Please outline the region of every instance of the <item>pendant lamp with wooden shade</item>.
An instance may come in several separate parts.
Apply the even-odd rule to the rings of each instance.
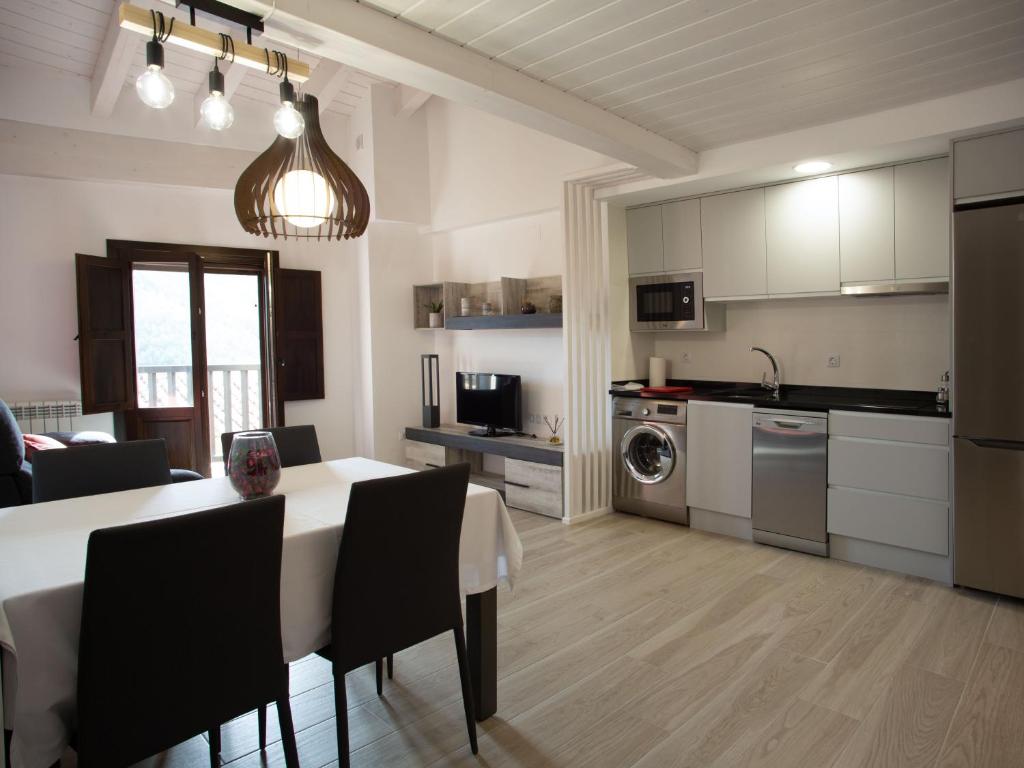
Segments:
[[[295,101],[295,107],[304,119],[305,127],[297,138],[278,137],[240,176],[236,185],[234,199],[237,218],[246,232],[272,238],[345,239],[360,237],[365,231],[370,217],[370,201],[365,187],[356,175],[331,149],[321,131],[317,98],[305,93]],[[286,79],[282,84],[282,94],[289,84]]]

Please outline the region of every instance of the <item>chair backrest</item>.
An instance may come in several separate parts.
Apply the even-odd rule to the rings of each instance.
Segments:
[[[154,439],[68,447],[62,450],[39,451],[33,457],[33,501],[41,502],[169,484],[171,477],[166,446],[163,439]]]
[[[322,460],[314,424],[297,426],[276,427],[263,430],[250,430],[254,431],[269,431],[274,437],[277,446],[282,468],[322,462]],[[237,432],[225,433],[221,434],[222,450],[226,468],[232,441],[234,436]]]
[[[438,469],[353,483],[340,545],[334,590],[332,625],[332,659],[347,671],[462,625],[459,577],[459,545],[470,469],[467,463]]]
[[[79,651],[78,684],[78,752],[80,768],[127,766],[240,715],[287,694],[287,668],[283,660],[280,612],[280,578],[285,497],[275,496],[200,512],[92,532],[88,544]]]

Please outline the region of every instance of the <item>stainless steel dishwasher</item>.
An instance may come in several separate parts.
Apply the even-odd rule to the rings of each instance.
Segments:
[[[828,556],[827,519],[827,416],[811,412],[767,410],[754,410],[753,415],[752,525],[754,541],[823,556]]]

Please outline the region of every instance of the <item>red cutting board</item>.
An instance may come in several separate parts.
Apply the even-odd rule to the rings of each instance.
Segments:
[[[641,394],[675,394],[690,393],[694,391],[693,386],[671,386],[651,387],[644,387],[640,390]]]

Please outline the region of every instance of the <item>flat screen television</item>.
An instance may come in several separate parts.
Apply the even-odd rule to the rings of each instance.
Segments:
[[[522,430],[521,401],[521,376],[489,373],[456,372],[456,419],[460,423],[482,426],[482,430],[474,430],[469,433],[476,436],[498,436],[514,434]]]

